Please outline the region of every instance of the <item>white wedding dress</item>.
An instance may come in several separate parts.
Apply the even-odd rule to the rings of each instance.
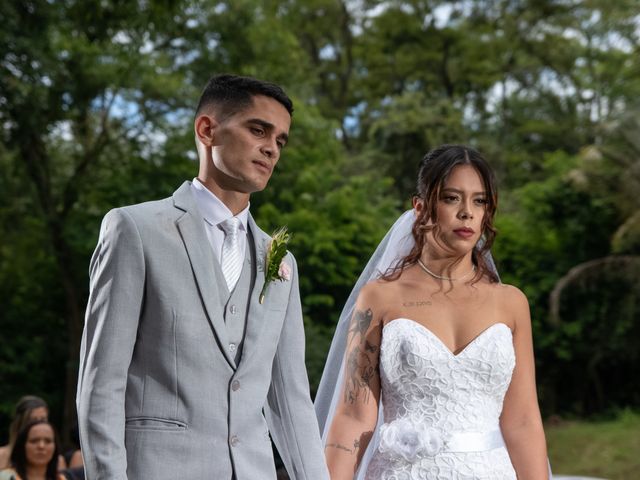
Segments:
[[[503,323],[494,324],[482,332],[458,354],[454,355],[435,334],[422,325],[410,319],[400,318],[391,321],[384,326],[380,351],[380,373],[385,423],[379,429],[379,442],[366,471],[366,480],[488,480],[517,479],[499,429],[499,420],[505,394],[510,383],[515,361],[511,330]]]

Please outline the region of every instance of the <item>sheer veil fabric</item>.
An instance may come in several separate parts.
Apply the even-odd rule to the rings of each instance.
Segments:
[[[379,277],[392,267],[396,266],[400,260],[406,256],[415,244],[411,232],[415,217],[414,209],[405,212],[399,217],[380,243],[368,262],[347,300],[338,321],[316,397],[315,406],[322,438],[324,444],[340,397],[343,383],[345,349],[349,325],[358,295],[362,287],[370,281]],[[384,423],[384,413],[380,403],[378,419],[374,435],[363,457],[355,479],[360,480],[364,479],[368,464],[379,443],[379,426]],[[486,259],[489,267],[497,273],[494,263],[489,253]]]

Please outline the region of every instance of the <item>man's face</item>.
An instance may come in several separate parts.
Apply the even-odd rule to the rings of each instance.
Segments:
[[[248,194],[264,189],[280,157],[281,151],[287,141],[291,118],[285,107],[273,98],[258,95],[253,97],[253,105],[233,115],[217,125],[214,130],[212,148],[212,159],[214,166],[212,174],[217,184],[224,189]]]

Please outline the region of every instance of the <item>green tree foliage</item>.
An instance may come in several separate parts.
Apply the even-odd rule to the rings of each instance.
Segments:
[[[15,20],[2,31],[3,68],[0,113],[4,125],[1,155],[3,205],[0,216],[3,233],[0,290],[9,300],[1,318],[3,337],[13,339],[0,358],[3,412],[10,413],[14,401],[25,392],[39,393],[49,400],[55,413],[64,410],[65,427],[73,423],[79,340],[87,291],[87,266],[97,238],[100,218],[113,207],[170,195],[181,182],[196,175],[191,116],[200,89],[212,73],[231,70],[277,80],[285,85],[302,79],[290,73],[296,49],[280,50],[291,36],[266,10],[223,4],[209,10],[204,2],[145,3],[71,2],[58,6],[45,2],[6,6],[4,11]],[[292,135],[288,165],[286,153],[272,187],[254,202],[254,212],[265,227],[287,223],[294,234],[292,250],[305,260],[303,290],[308,324],[319,318],[327,331],[317,344],[315,379],[318,379],[331,320],[336,317],[354,275],[394,217],[394,202],[385,195],[391,182],[370,172],[354,172],[333,132],[337,127],[300,102]],[[218,25],[218,35],[209,36],[211,25]],[[221,58],[204,57],[210,49]],[[315,211],[324,204],[328,210]]]
[[[307,329],[308,348],[307,357],[309,374],[313,385],[318,384],[334,326],[354,282],[375,247],[397,216],[397,203],[389,194],[392,179],[382,177],[371,171],[354,168],[335,134],[337,128],[334,122],[322,119],[316,108],[308,108],[301,104],[295,115],[291,139],[267,189],[252,198],[252,210],[257,216],[258,223],[268,232],[286,224],[291,233],[290,250],[296,255],[300,276],[300,286]]]
[[[85,198],[96,194],[91,187],[104,184],[101,173],[127,164],[149,148],[153,122],[176,108],[173,99],[178,98],[183,81],[176,78],[170,69],[159,76],[168,58],[161,47],[174,35],[169,28],[161,30],[156,27],[167,23],[174,15],[173,7],[149,3],[142,5],[118,2],[4,2],[1,6],[4,18],[0,41],[2,56],[0,80],[0,114],[7,189],[9,207],[3,214],[3,226],[16,234],[15,252],[7,252],[2,264],[23,256],[30,270],[43,261],[48,266],[32,277],[16,276],[17,265],[11,261],[3,285],[30,293],[29,310],[9,310],[8,314],[43,333],[42,349],[28,355],[41,355],[43,359],[62,350],[67,350],[66,358],[57,357],[58,374],[48,376],[64,393],[64,414],[66,426],[72,422],[78,351],[85,299],[87,246],[94,235],[86,222],[99,205],[84,203]],[[17,388],[44,390],[44,384],[28,382],[30,372],[42,370],[24,365],[24,381],[11,384]],[[29,350],[20,348],[10,362],[20,366],[19,358]],[[16,349],[24,341],[18,328],[9,334],[16,337]],[[39,241],[28,250],[24,250],[26,238]],[[28,311],[35,305],[43,314]],[[63,404],[58,393],[56,403]],[[40,289],[35,282],[45,282]]]

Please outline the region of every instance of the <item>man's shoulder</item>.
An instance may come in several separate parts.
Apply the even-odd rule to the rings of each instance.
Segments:
[[[106,213],[102,221],[101,232],[111,229],[112,230],[121,232],[130,231],[136,231],[140,234],[147,232],[152,234],[159,228],[168,222],[173,223],[176,219],[176,213],[185,213],[175,208],[170,197],[160,200],[148,201],[143,203],[128,205],[114,208]]]
[[[170,213],[176,210],[171,197],[168,197],[163,199],[148,201],[140,203],[116,207],[109,211],[106,216],[121,216],[123,215],[132,219],[137,222],[141,220],[150,219],[160,215]]]
[[[131,215],[144,215],[155,214],[173,210],[174,206],[171,196],[163,199],[148,201],[136,204],[121,207],[119,208]]]
[[[188,209],[191,200],[190,187],[190,182],[185,181],[175,192],[165,198],[117,207],[108,212],[107,215],[124,214],[135,219],[147,219],[160,214],[174,213],[178,212],[182,214],[186,207],[181,207],[177,203],[186,204]]]

